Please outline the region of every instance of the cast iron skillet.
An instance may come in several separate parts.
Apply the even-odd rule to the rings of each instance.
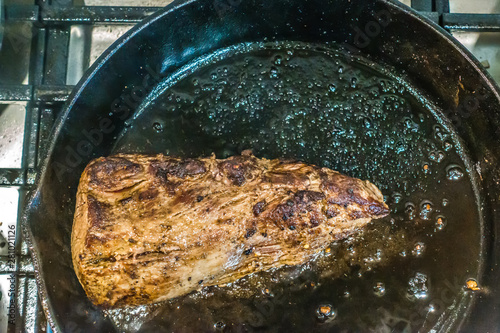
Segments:
[[[88,301],[74,273],[71,260],[70,239],[75,194],[80,174],[92,158],[110,155],[117,137],[130,122],[133,110],[157,84],[159,78],[167,78],[178,69],[199,57],[238,43],[281,40],[292,40],[314,43],[338,42],[353,52],[390,65],[407,74],[417,88],[431,98],[436,105],[447,113],[479,173],[480,208],[485,224],[483,230],[483,275],[479,282],[487,292],[478,295],[462,325],[462,331],[498,331],[500,324],[498,272],[499,250],[498,217],[500,137],[500,100],[498,88],[471,55],[442,29],[408,8],[392,0],[358,1],[331,0],[229,1],[192,0],[175,2],[132,29],[108,49],[85,75],[73,92],[53,132],[48,156],[44,161],[33,192],[23,214],[23,223],[35,265],[37,281],[47,319],[55,332],[115,331],[112,322]],[[391,23],[365,38],[361,37],[356,27],[364,28],[377,22],[377,13],[390,12]],[[465,104],[474,104],[464,112]]]

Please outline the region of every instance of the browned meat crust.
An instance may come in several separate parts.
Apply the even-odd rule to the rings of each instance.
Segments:
[[[259,159],[248,153],[223,160],[213,158],[183,159],[166,156],[122,155],[96,159],[89,164],[82,175],[78,191],[72,234],[72,254],[75,271],[89,298],[97,305],[112,307],[153,303],[186,294],[203,286],[229,283],[254,272],[287,265],[301,264],[311,259],[331,242],[358,231],[372,219],[386,216],[389,211],[379,190],[369,182],[344,176],[335,171],[298,162]]]

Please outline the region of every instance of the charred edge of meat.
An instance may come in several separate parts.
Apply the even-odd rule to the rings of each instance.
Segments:
[[[96,235],[91,232],[88,232],[85,239],[85,244],[87,248],[91,247],[96,244],[100,244],[105,242],[110,239],[107,237],[100,237]]]
[[[191,176],[203,174],[207,172],[206,164],[202,161],[193,159],[189,159],[179,163],[170,173],[180,178],[184,178],[187,176]]]
[[[321,219],[316,215],[312,215],[310,218],[309,222],[310,222],[311,227],[316,227],[320,225],[321,221]]]
[[[253,208],[253,212],[254,216],[258,216],[263,212],[265,208],[266,202],[267,201],[263,200],[255,204]]]
[[[325,212],[325,216],[329,219],[336,217],[339,213],[338,209],[333,205],[329,207],[328,207]]]
[[[89,195],[87,201],[88,199],[88,218],[90,223],[90,227],[99,229],[103,228],[104,224],[107,219],[106,215],[106,211],[111,207],[99,201],[93,196]]]
[[[356,179],[347,177],[339,176],[332,178],[322,173],[320,175],[322,181],[321,188],[331,193],[335,193],[336,195],[328,198],[328,205],[338,205],[346,208],[353,203],[358,205],[363,208],[362,212],[356,213],[356,216],[365,217],[383,216],[388,214],[391,211],[386,207],[384,203],[379,201],[374,198],[365,198],[359,194],[357,189],[360,187],[360,181]]]
[[[154,176],[164,181],[168,181],[169,176],[171,176],[179,178],[184,179],[188,176],[200,175],[208,171],[207,170],[205,163],[202,161],[194,159],[178,160],[172,159],[164,161],[155,161],[151,162],[150,166],[150,170]]]
[[[279,159],[279,164],[282,165],[293,164],[304,163],[301,161],[296,159],[290,158],[281,158],[283,159]]]
[[[154,162],[152,163],[151,163],[149,167],[149,171],[159,183],[166,191],[168,193],[171,195],[175,195],[175,190],[178,186],[180,184],[179,182],[171,181],[168,178],[168,173],[167,169],[162,167],[158,161],[158,163]]]
[[[324,193],[313,191],[304,190],[302,191],[298,191],[295,195],[295,202],[299,203],[300,204],[307,204],[316,202],[325,199],[326,197]]]
[[[159,192],[158,190],[153,188],[150,188],[146,190],[140,193],[139,193],[138,197],[140,201],[152,200],[156,198],[158,196]]]
[[[230,217],[232,218],[226,218],[218,219],[216,222],[216,224],[223,225],[229,225],[233,223],[234,221],[234,217]]]
[[[365,208],[365,212],[366,211],[370,214],[377,216],[382,216],[386,215],[390,213],[390,210],[381,203],[377,202],[374,201]]]
[[[177,188],[181,183],[181,181],[177,181],[170,178],[179,178],[183,179],[189,176],[193,176],[203,174],[207,172],[206,164],[202,161],[193,159],[181,160],[169,159],[171,160],[161,161],[156,160],[150,163],[149,171],[159,182],[169,195],[174,195]]]
[[[140,173],[143,169],[142,165],[133,162],[121,157],[110,157],[106,158],[101,158],[94,161],[94,163],[90,164],[89,171],[90,180],[89,181],[90,185],[103,188],[104,189],[112,189],[121,185],[123,180],[131,177]]]
[[[189,205],[195,202],[195,201],[200,202],[198,199],[199,196],[197,195],[198,191],[196,190],[189,190],[185,191],[178,191],[171,204],[171,205],[184,204]]]
[[[135,280],[139,278],[139,276],[135,270],[128,270],[127,273],[131,279]]]
[[[349,214],[348,215],[350,219],[354,220],[362,218],[367,217],[365,212],[360,210],[356,210],[349,212]]]
[[[133,198],[131,197],[130,197],[120,200],[120,203],[123,205],[125,205],[133,200]]]
[[[223,161],[218,164],[218,167],[222,174],[223,174],[230,180],[233,185],[238,186],[242,186],[244,183],[253,179],[252,175],[252,171],[257,170],[256,158],[252,156],[235,156]]]
[[[257,232],[256,228],[249,228],[249,230],[248,228],[244,237],[248,239],[249,238],[250,238]]]
[[[273,184],[281,185],[298,186],[307,183],[309,179],[306,175],[301,174],[297,174],[294,172],[268,172],[264,180],[264,181]]]
[[[326,198],[326,197],[323,193],[319,192],[303,190],[295,193],[292,198],[283,203],[279,204],[271,213],[271,218],[281,229],[288,228],[291,230],[295,230],[296,224],[294,217],[302,213],[313,212],[316,208],[313,204]],[[310,226],[313,227],[319,226],[322,220],[319,216],[315,216],[310,219]]]
[[[390,211],[384,204],[379,202],[374,199],[370,198],[366,199],[357,194],[353,192],[340,192],[336,197],[328,198],[328,205],[337,205],[342,206],[345,208],[352,204],[356,204],[364,208],[358,213],[363,215],[360,217],[369,217],[382,216],[387,215]]]

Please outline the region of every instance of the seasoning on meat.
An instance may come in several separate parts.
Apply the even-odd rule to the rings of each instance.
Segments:
[[[333,241],[341,239],[360,230],[372,219],[386,216],[389,211],[379,190],[369,182],[342,175],[335,171],[299,162],[255,158],[249,151],[244,153],[221,161],[214,158],[184,159],[160,155],[118,155],[94,160],[87,166],[80,180],[72,233],[72,254],[75,271],[86,293],[93,303],[108,308],[152,303],[180,296],[205,286],[230,283],[251,273],[287,265],[298,265],[312,259]]]

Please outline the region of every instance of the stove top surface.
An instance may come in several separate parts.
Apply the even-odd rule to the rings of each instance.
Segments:
[[[0,31],[0,217],[0,332],[43,332],[50,331],[41,307],[34,278],[34,268],[20,228],[19,215],[26,192],[34,182],[39,162],[46,155],[48,138],[55,120],[72,88],[80,79],[85,71],[105,49],[141,19],[171,2],[167,0],[39,0],[4,0],[4,6],[0,6],[0,17],[6,16]],[[496,81],[500,84],[500,15],[480,16],[470,14],[500,14],[500,0],[452,0],[448,1],[432,0],[404,0],[403,3],[423,12],[438,21],[446,28],[482,62]],[[49,10],[57,6],[66,12],[72,20],[64,22],[62,11]],[[90,17],[82,10],[82,6],[95,6]],[[119,10],[111,11],[105,6],[121,6]],[[88,19],[93,20],[94,24],[86,24]]]

